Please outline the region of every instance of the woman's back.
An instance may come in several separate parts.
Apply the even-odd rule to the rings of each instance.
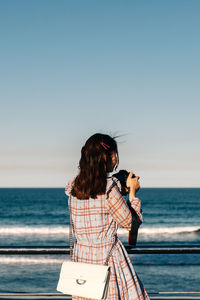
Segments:
[[[96,199],[89,198],[80,200],[75,197],[71,196],[71,208],[72,216],[75,232],[77,242],[83,244],[89,245],[100,244],[105,244],[112,243],[113,239],[117,233],[117,224],[109,213],[109,207],[107,198],[109,197],[109,191],[115,184],[117,188],[117,180],[111,179],[113,178],[108,178],[107,183],[106,193],[103,195],[98,195]],[[70,182],[66,187],[65,191],[67,195],[69,195],[71,188]],[[68,203],[69,206],[69,200]]]

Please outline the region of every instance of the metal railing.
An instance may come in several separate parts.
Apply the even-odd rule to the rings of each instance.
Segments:
[[[43,247],[35,246],[16,246],[8,247],[4,246],[3,248],[1,245],[0,250],[0,255],[43,255],[47,254],[50,255],[55,255],[62,254],[66,255],[70,254],[70,250],[69,246],[60,246],[56,247],[50,246],[41,246]],[[172,246],[147,246],[149,247],[141,246],[136,248],[128,245],[124,246],[129,254],[200,254],[200,246],[193,245],[185,246],[176,245]]]
[[[0,247],[0,255],[62,255],[66,255],[70,254],[69,246],[57,246],[59,247],[44,246],[40,247],[36,246],[15,246],[9,247],[3,246],[5,247]],[[129,246],[124,246],[129,254],[200,254],[200,246],[193,245],[185,246],[178,245],[170,246],[153,246],[149,245],[147,246],[141,246],[136,248]],[[43,299],[54,300],[64,299],[68,300],[71,299],[71,296],[60,294],[62,293],[23,293],[0,293],[0,299],[38,299],[36,300]],[[175,292],[154,292],[148,294],[152,300],[166,300],[164,299],[173,300],[200,300],[200,282],[199,284],[199,291],[193,292],[188,291],[188,292],[179,291]]]
[[[28,299],[32,299],[40,300],[38,299],[49,300],[57,300],[62,299],[71,300],[71,296],[66,295],[58,293],[0,293],[0,299]],[[195,300],[200,299],[200,292],[170,292],[172,293],[166,292],[160,292],[156,293],[148,293],[150,297],[151,300]]]

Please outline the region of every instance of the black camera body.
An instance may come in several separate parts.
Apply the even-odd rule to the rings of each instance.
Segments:
[[[131,231],[129,231],[128,242],[129,246],[130,245],[136,246],[137,240],[138,231],[139,227],[138,217],[135,211],[131,205],[130,201],[128,199],[127,204],[128,205],[132,215],[132,222]],[[121,193],[123,196],[127,196],[129,192],[129,188],[127,188],[126,183],[127,179],[129,175],[129,172],[125,170],[121,170],[117,173],[111,176],[116,178],[120,181],[121,187]],[[134,173],[131,178],[135,178],[136,177]]]
[[[129,191],[129,188],[127,188],[126,183],[127,179],[129,175],[129,172],[125,170],[120,170],[119,172],[112,175],[112,176],[116,178],[120,181],[121,187],[121,194],[124,196],[128,195]],[[136,177],[134,173],[132,176],[132,178],[135,178]]]

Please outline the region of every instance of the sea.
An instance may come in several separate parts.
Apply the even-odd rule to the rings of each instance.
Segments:
[[[0,188],[0,247],[46,247],[69,246],[69,213],[67,203],[68,198],[64,192],[64,188]],[[200,188],[141,188],[137,195],[141,199],[144,221],[139,230],[138,236],[137,247],[184,247],[191,246],[200,247]],[[149,294],[160,292],[200,292],[200,254],[129,254],[134,268]],[[62,261],[69,255],[0,255],[0,293],[14,292],[55,293]],[[118,235],[125,246],[128,241],[128,235],[126,230],[119,228]]]

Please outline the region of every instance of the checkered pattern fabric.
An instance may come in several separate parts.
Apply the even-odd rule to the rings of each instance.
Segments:
[[[118,227],[122,227],[131,230],[132,217],[131,213],[125,200],[120,193],[120,184],[118,180],[114,178],[108,178],[106,192],[104,195],[100,195],[95,199],[80,200],[75,197],[71,196],[72,212],[72,217],[74,225],[76,240],[74,244],[73,259],[75,261],[98,264],[103,264],[105,261],[114,240]],[[117,237],[117,243],[114,248],[108,264],[111,266],[111,275],[109,285],[109,289],[108,300],[149,300],[149,297],[134,269],[127,252],[121,241]],[[141,201],[137,198],[129,199],[138,216],[140,223],[143,221],[141,211]],[[65,191],[66,195],[70,195],[72,183],[70,182],[66,184]],[[72,300],[89,300],[89,299],[81,297],[73,296]]]

